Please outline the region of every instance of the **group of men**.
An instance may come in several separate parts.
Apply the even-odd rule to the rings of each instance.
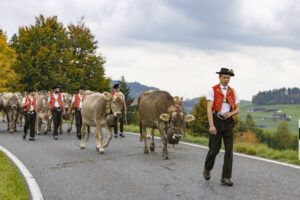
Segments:
[[[51,92],[48,98],[47,111],[50,107],[54,127],[53,128],[53,134],[54,140],[58,140],[58,129],[62,121],[62,116],[67,114],[71,116],[73,107],[75,110],[76,132],[77,138],[81,139],[82,116],[81,115],[82,104],[85,98],[85,93],[84,95],[85,88],[80,86],[78,94],[73,94],[72,102],[69,110],[66,113],[66,109],[63,103],[63,97],[60,91],[60,86],[56,85],[51,88]],[[34,141],[35,139],[35,129],[37,106],[37,101],[35,96],[37,91],[31,87],[28,91],[29,94],[23,98],[21,105],[25,112],[25,122],[23,138],[25,141],[28,129],[30,130],[30,135],[29,140]],[[124,137],[123,129],[124,123],[123,119],[126,114],[126,104],[124,94],[123,99],[122,115],[118,119],[116,116],[114,123],[114,129],[115,137],[119,136],[118,135],[118,121],[120,121],[120,136]],[[115,84],[111,93],[112,96],[120,92],[120,84]],[[109,114],[112,112],[111,109],[106,113]],[[48,114],[46,114],[46,118],[49,118]]]
[[[234,76],[233,70],[222,68],[219,72],[218,71],[220,83],[210,88],[206,97],[207,101],[207,113],[209,124],[209,130],[210,134],[209,143],[209,150],[206,157],[203,175],[206,180],[211,180],[210,172],[213,168],[216,157],[221,147],[222,141],[224,142],[225,150],[224,160],[221,184],[228,186],[232,186],[233,184],[231,180],[233,155],[233,135],[234,121],[232,117],[233,116],[239,113],[239,97],[233,88],[229,87],[230,77]],[[24,135],[23,138],[26,139],[27,129],[30,128],[30,140],[34,140],[34,130],[36,106],[35,92],[34,88],[29,90],[29,95],[24,98],[22,102],[22,107],[26,110],[25,119]],[[54,132],[53,130],[54,139],[57,140],[58,132],[58,127],[60,123],[62,113],[65,113],[65,109],[63,105],[59,87],[55,86],[48,99],[48,106],[51,106],[51,110],[54,124]],[[73,96],[72,103],[69,113],[70,115],[74,106],[75,110],[75,116],[76,120],[77,136],[81,138],[81,127],[82,123],[81,114],[81,107],[85,97],[84,92],[84,88],[79,88],[79,93]],[[123,131],[123,116],[120,121],[120,136],[124,138]],[[112,94],[118,93],[120,88],[118,84],[114,84]],[[117,122],[115,119],[114,129],[115,137],[117,137],[118,130],[117,126]],[[126,115],[126,104],[124,100],[124,105],[122,111],[122,116]]]

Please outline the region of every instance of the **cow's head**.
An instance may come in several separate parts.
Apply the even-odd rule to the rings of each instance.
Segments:
[[[165,113],[160,115],[160,119],[164,121],[167,125],[167,140],[169,144],[178,144],[181,138],[184,136],[185,122],[190,122],[194,120],[195,119],[193,115],[184,115],[183,109],[182,105],[178,102],[174,101],[174,105],[170,106],[168,110],[168,113]]]
[[[116,93],[112,96],[111,103],[111,108],[112,112],[116,118],[117,115],[118,117],[122,114],[121,112],[123,107],[124,99],[125,101],[124,96],[122,92],[118,92]]]
[[[67,113],[71,105],[72,101],[72,96],[71,95],[66,93],[62,93],[63,97],[63,104],[65,108],[66,112]]]

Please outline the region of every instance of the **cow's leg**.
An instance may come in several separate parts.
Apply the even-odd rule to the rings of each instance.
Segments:
[[[10,129],[10,123],[8,114],[6,114],[7,127],[7,131],[11,130]]]
[[[97,125],[95,129],[95,134],[96,146],[96,150],[99,151],[100,150],[99,139],[99,135]]]
[[[149,152],[147,144],[147,135],[146,128],[144,127],[142,127],[142,133],[144,141],[144,154],[148,154]]]
[[[104,148],[107,147],[112,139],[112,134],[113,136],[112,129],[113,128],[109,127],[108,126],[109,136],[107,140],[104,144],[103,146]]]
[[[167,137],[165,133],[165,129],[164,126],[160,124],[159,127],[159,128],[161,139],[163,143],[164,147],[163,146],[163,151],[162,156],[166,159],[168,159],[168,155],[167,144]]]
[[[10,133],[13,133],[14,132],[13,125],[14,121],[13,120],[13,114],[11,113],[9,113],[8,116],[9,129]]]
[[[85,147],[84,141],[85,139],[86,127],[86,123],[83,123],[82,126],[82,131],[81,144],[80,149],[84,149]]]
[[[155,151],[155,147],[154,134],[155,129],[153,127],[151,130],[151,135],[152,137],[150,147],[150,151],[154,152]]]
[[[40,127],[39,123],[40,121],[39,117],[36,117],[35,128],[35,130],[36,134],[40,134],[41,125]]]
[[[2,122],[5,122],[5,117],[6,115],[4,111],[2,111]]]
[[[103,154],[104,153],[103,138],[103,134],[101,125],[100,125],[95,128],[98,130],[99,144],[99,153]]]
[[[70,124],[69,122],[67,131],[68,133],[71,132],[74,118],[73,113],[71,113],[70,116]]]

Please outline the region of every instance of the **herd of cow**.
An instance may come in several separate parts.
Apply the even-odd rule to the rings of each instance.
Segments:
[[[146,128],[150,128],[152,137],[150,147],[150,151],[155,151],[154,133],[155,128],[159,130],[163,144],[163,157],[168,160],[168,155],[167,144],[177,144],[184,135],[185,126],[185,122],[190,122],[194,120],[193,115],[185,115],[182,104],[182,98],[176,97],[172,97],[167,91],[160,91],[146,90],[138,97],[137,116],[139,123],[141,136],[140,141],[144,141],[144,153],[149,153],[147,142],[147,137]],[[115,118],[121,117],[121,111],[124,99],[122,93],[116,94],[112,96],[107,92],[102,93],[90,91],[85,91],[85,98],[82,104],[81,114],[82,116],[82,135],[80,148],[85,149],[85,134],[90,131],[89,127],[95,127],[96,148],[100,153],[104,153],[104,148],[108,146],[112,138],[112,132]],[[18,124],[22,125],[22,119],[24,115],[24,111],[21,107],[21,102],[25,95],[17,92],[15,93],[0,93],[0,107],[3,119],[7,118],[7,131],[15,132]],[[40,134],[41,124],[45,123],[44,135],[51,130],[51,111],[47,109],[49,91],[38,91],[35,96],[37,101],[36,122],[35,130],[37,134]],[[67,113],[61,117],[70,121],[67,131],[71,132],[74,117],[73,114],[68,115],[68,109],[70,109],[72,99],[72,95],[67,93],[61,93],[63,97],[63,103]],[[103,137],[102,128],[106,126],[110,134],[104,144]],[[107,108],[108,103],[112,112],[108,115]],[[62,133],[62,125],[60,125],[60,133]]]

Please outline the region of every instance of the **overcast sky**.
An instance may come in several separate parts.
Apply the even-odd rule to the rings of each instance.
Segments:
[[[232,78],[230,85],[237,91],[241,99],[249,100],[259,91],[285,87],[300,87],[300,38],[300,2],[296,0],[209,0],[122,0],[118,1],[110,0],[25,0],[0,0],[0,28],[4,30],[9,37],[18,32],[18,27],[33,24],[37,15],[41,14],[48,16],[58,15],[58,20],[66,25],[72,22],[76,23],[81,16],[85,17],[86,24],[92,31],[99,43],[99,52],[105,56],[107,61],[105,65],[106,75],[114,79],[119,79],[123,74],[129,82],[136,81],[168,91],[173,95],[179,95],[187,98],[191,98],[206,94],[208,88],[218,83],[218,77],[216,73],[221,67],[225,67],[234,69],[236,76]]]

